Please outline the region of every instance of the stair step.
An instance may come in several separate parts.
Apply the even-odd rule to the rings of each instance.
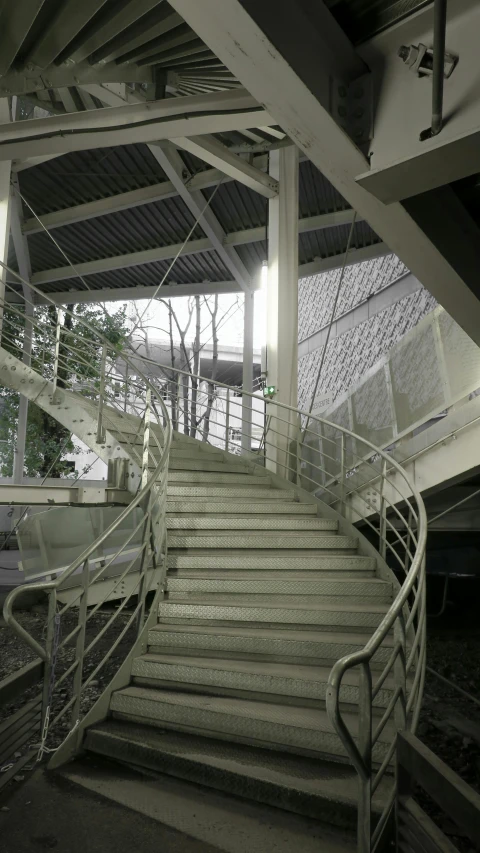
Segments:
[[[237,474],[245,474],[250,475],[251,468],[247,465],[240,462],[217,460],[210,460],[205,453],[204,458],[201,455],[200,458],[189,458],[185,459],[177,456],[170,457],[169,462],[169,473],[179,470],[207,472],[217,472]]]
[[[202,443],[198,442],[193,445],[183,445],[174,441],[171,445],[170,452],[170,457],[189,459],[187,458],[196,459],[203,456],[214,459],[220,458],[220,459],[224,458],[223,454],[220,448],[216,448],[207,443]]]
[[[197,549],[203,548],[208,549],[224,548],[233,549],[246,549],[255,550],[260,549],[281,550],[286,549],[302,551],[310,549],[327,550],[355,550],[358,546],[358,539],[354,537],[309,533],[280,535],[245,533],[240,536],[219,532],[215,535],[204,535],[200,532],[192,531],[190,535],[172,533],[168,535],[168,546],[169,550],[177,548],[182,549],[192,548]]]
[[[338,573],[344,576],[371,576],[375,573],[376,563],[374,558],[355,555],[312,554],[308,553],[297,556],[284,553],[280,555],[272,556],[262,551],[255,555],[243,554],[184,554],[177,552],[167,554],[167,569],[197,569],[229,571],[234,570],[289,571],[324,571],[330,573]]]
[[[239,473],[231,472],[225,473],[213,471],[199,471],[190,469],[186,471],[181,471],[169,470],[169,483],[200,483],[216,485],[224,484],[227,485],[243,484],[247,486],[259,485],[265,487],[269,482],[267,474],[254,475],[250,473]]]
[[[190,536],[193,531],[213,530],[217,532],[236,530],[261,530],[326,531],[338,531],[338,521],[319,518],[292,518],[258,517],[254,515],[243,516],[233,515],[229,517],[219,517],[215,515],[202,514],[195,517],[189,516],[181,516],[169,514],[167,518],[167,527],[171,530],[188,530]]]
[[[191,689],[216,695],[237,695],[240,699],[244,693],[258,694],[263,702],[262,694],[268,694],[272,697],[283,697],[314,701],[324,706],[331,667],[318,665],[314,660],[309,666],[279,662],[254,662],[250,660],[238,660],[202,657],[190,657],[186,655],[164,655],[151,652],[134,659],[132,669],[134,679],[149,680],[157,689]],[[340,691],[340,701],[345,704],[358,704],[359,697],[358,682],[358,672],[351,670],[344,674]],[[393,692],[392,679],[387,679],[375,698],[374,706],[386,709]]]
[[[199,594],[195,602],[191,600],[160,601],[158,614],[160,620],[192,620],[193,625],[206,620],[211,622],[258,623],[270,623],[274,625],[285,625],[328,626],[335,630],[339,628],[355,629],[374,628],[378,626],[387,610],[387,604],[370,603],[366,604],[349,603],[342,599],[326,599],[320,596],[304,596],[305,601],[285,602],[285,598],[281,596],[250,595],[246,596],[230,595],[216,596]]]
[[[202,499],[202,503],[189,500],[175,500],[169,497],[167,504],[167,512],[184,514],[197,513],[233,514],[236,518],[239,514],[258,515],[266,514],[287,515],[317,516],[317,505],[296,502],[266,501],[262,503],[253,503],[249,500],[247,501],[233,500],[229,502],[220,500],[214,501]]]
[[[188,731],[197,734],[201,731],[211,737],[242,742],[290,751],[302,751],[310,755],[327,754],[346,758],[344,747],[324,711],[318,708],[306,708],[226,697],[216,697],[131,686],[112,694],[111,709],[115,718],[143,721],[161,728]],[[373,749],[374,760],[378,762],[383,760],[393,735],[392,726],[387,723]],[[343,713],[344,720],[355,741],[358,728],[357,714]]]
[[[87,730],[85,746],[88,751],[116,760],[226,792],[230,795],[249,799],[351,830],[356,828],[357,813],[358,781],[355,769],[341,762],[330,762],[237,744],[185,733],[161,731],[153,727],[111,719]],[[383,790],[374,797],[373,808],[376,814],[384,807],[385,797]]]
[[[188,597],[201,593],[213,593],[218,594],[231,593],[243,595],[248,594],[286,595],[291,596],[314,595],[345,597],[354,597],[358,599],[372,598],[390,601],[392,597],[392,584],[379,579],[353,579],[332,577],[325,573],[296,571],[284,572],[238,571],[227,572],[184,569],[177,573],[168,575],[168,598]]]
[[[261,482],[255,483],[256,478],[250,477],[247,483],[243,486],[239,485],[230,487],[226,486],[220,486],[207,482],[193,486],[174,483],[169,479],[167,492],[169,498],[179,496],[186,497],[190,500],[196,500],[201,503],[206,499],[216,498],[220,500],[231,499],[248,501],[263,499],[270,501],[277,501],[293,500],[296,494],[294,490],[283,490],[265,487],[265,478],[258,478]],[[184,482],[186,478],[182,475]]]
[[[344,656],[361,650],[371,638],[371,632],[357,633],[321,630],[297,630],[293,628],[253,627],[247,623],[239,627],[198,625],[187,624],[181,625],[160,623],[149,630],[148,643],[151,651],[173,654],[181,653],[212,655],[214,652],[223,656],[244,656],[288,659],[292,662],[313,659],[316,663],[327,662],[333,663]],[[388,635],[374,658],[375,665],[379,666],[387,662],[393,646],[393,639]]]

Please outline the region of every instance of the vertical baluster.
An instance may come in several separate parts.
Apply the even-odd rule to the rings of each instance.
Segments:
[[[48,601],[47,623],[46,646],[47,660],[45,664],[43,689],[42,694],[42,732],[44,728],[50,702],[51,690],[53,686],[52,679],[52,669],[55,662],[54,649],[55,623],[57,599],[56,598],[56,589],[50,590]]]
[[[230,390],[231,389],[227,388],[226,403],[226,409],[225,432],[225,450],[229,450],[229,434],[230,412]]]
[[[73,683],[73,688],[74,702],[72,708],[71,724],[73,727],[80,718],[80,709],[82,685],[85,642],[87,613],[89,582],[90,578],[89,569],[89,561],[87,558],[84,562],[82,572],[82,595],[79,608],[78,619],[79,630],[77,636],[75,655],[76,666]]]
[[[340,456],[341,469],[340,474],[340,511],[343,516],[346,517],[346,478],[345,455],[345,435],[342,431],[341,437]]]
[[[148,591],[148,583],[147,583],[150,558],[152,554],[152,541],[153,537],[152,526],[152,515],[151,510],[152,492],[151,490],[139,506],[145,514],[145,520],[142,529],[141,545],[144,546],[141,554],[139,570],[140,578],[138,588],[138,599],[140,607],[137,617],[137,637],[141,632],[144,624],[146,596]]]
[[[394,624],[394,644],[399,647],[399,651],[396,657],[394,665],[394,678],[395,688],[400,690],[399,697],[395,705],[395,720],[397,732],[406,729],[406,694],[407,690],[406,679],[406,637],[405,620],[403,612],[400,612]]]
[[[97,434],[96,439],[98,443],[103,443],[105,440],[105,432],[103,428],[103,413],[105,390],[105,378],[106,370],[107,348],[105,343],[102,348],[100,371],[99,399],[98,406]]]
[[[148,472],[150,448],[150,432],[151,410],[151,392],[150,388],[147,388],[146,393],[146,405],[144,417],[143,453],[142,458],[142,473],[141,488],[144,488],[148,480]]]
[[[54,366],[53,379],[53,398],[55,398],[57,389],[58,379],[59,360],[60,340],[61,335],[62,313],[60,307],[57,310],[57,318],[55,340]]]
[[[371,845],[371,794],[372,772],[372,682],[369,662],[360,664],[359,683],[359,750],[365,766],[365,778],[359,777],[358,831],[357,838],[357,847],[358,853],[370,853]]]
[[[379,552],[384,560],[386,557],[386,511],[385,488],[386,482],[387,462],[386,458],[382,458],[381,478],[380,489],[379,523]]]

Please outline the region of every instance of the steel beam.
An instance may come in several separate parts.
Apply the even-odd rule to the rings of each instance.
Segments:
[[[459,59],[452,73],[444,82],[444,121],[441,133],[430,138],[421,137],[421,132],[429,128],[431,119],[432,77],[413,74],[398,57],[399,45],[433,45],[434,3],[430,4],[416,15],[377,37],[360,50],[372,67],[378,97],[374,120],[374,136],[370,147],[371,155],[370,164],[357,177],[357,183],[387,204],[417,195],[480,171],[480,91],[472,85],[472,69],[478,69],[478,34],[480,30],[480,5],[466,0],[450,0],[447,7],[446,50]]]
[[[121,287],[85,290],[73,290],[49,293],[48,298],[36,294],[35,299],[35,304],[49,304],[53,303],[57,305],[72,304],[87,304],[130,300],[151,299],[158,291],[158,286],[139,286],[126,288]],[[222,294],[239,293],[240,287],[236,281],[213,282],[207,281],[200,283],[163,285],[159,294],[164,299],[202,294]],[[20,297],[16,297],[10,292],[7,297],[7,302],[21,301]]]
[[[19,95],[32,93],[68,86],[80,85],[84,83],[126,82],[131,83],[153,83],[153,72],[149,66],[139,67],[135,65],[128,65],[120,66],[113,62],[95,67],[86,61],[77,65],[69,64],[53,65],[42,71],[29,63],[20,69],[12,70],[0,79],[0,97],[10,93]]]
[[[139,142],[153,142],[159,139],[168,139],[191,134],[239,130],[260,124],[275,123],[270,115],[244,90],[237,89],[217,93],[157,101],[63,115],[0,126],[0,160],[66,153],[72,151]]]
[[[317,258],[312,261],[299,266],[299,277],[302,278],[314,275],[338,268],[344,262],[340,259],[344,257],[344,253],[339,255],[328,256],[324,258]],[[350,249],[346,264],[347,266],[384,256],[392,252],[384,242],[378,242],[371,245],[354,249]]]
[[[180,252],[184,255],[195,254],[213,249],[209,238],[202,238],[188,241],[184,249],[182,243],[165,246],[82,263],[78,263],[74,266],[59,267],[35,273],[32,278],[32,284],[36,286],[48,282],[59,281],[76,278],[80,275],[84,276],[156,262],[173,258]]]
[[[267,198],[272,198],[278,194],[278,183],[267,174],[258,170],[247,161],[235,154],[230,152],[228,148],[212,136],[207,135],[199,137],[189,137],[177,138],[173,141],[177,146],[223,172],[243,184]]]
[[[11,192],[10,188],[11,174],[11,161],[7,160],[0,163],[0,261],[4,264],[8,264],[8,254],[10,231],[11,203]],[[3,266],[0,269],[0,339],[3,325],[3,317],[5,300],[6,280],[7,275],[6,270]],[[7,98],[0,98],[0,119],[1,123],[10,121],[10,110]]]
[[[172,13],[170,8],[167,4],[163,4],[165,7],[166,18],[162,16],[161,6],[156,15],[157,20],[152,26],[147,29],[142,27],[139,32],[132,32],[126,33],[124,37],[118,36],[110,42],[105,44],[96,51],[91,58],[94,63],[103,62],[108,63],[120,58],[155,38],[157,38],[182,24],[184,20],[176,13]]]
[[[357,183],[357,177],[368,170],[370,164],[364,155],[340,127],[324,102],[319,80],[319,64],[322,60],[318,39],[322,35],[311,24],[308,28],[299,12],[304,0],[284,0],[281,17],[273,0],[265,0],[260,4],[250,0],[223,0],[220,5],[214,0],[170,0],[172,5],[241,82],[269,111],[282,128],[350,204],[365,219],[381,238],[475,341],[480,345],[480,303],[466,282],[400,202],[386,206]],[[391,105],[401,116],[403,108],[396,102]],[[430,114],[430,105],[424,114],[425,122]]]
[[[160,0],[136,0],[125,5],[119,3],[119,8],[111,13],[101,26],[97,27],[91,35],[85,39],[69,57],[69,61],[77,63],[84,60],[96,51],[101,49],[114,38],[131,26],[139,19],[157,6],[163,5]],[[148,34],[148,38],[154,37]]]
[[[252,287],[252,282],[249,274],[238,255],[233,247],[224,245],[226,234],[211,208],[206,206],[206,200],[201,192],[192,193],[187,186],[184,178],[185,166],[179,154],[174,148],[166,149],[153,145],[149,148],[175,187],[179,194],[204,231],[212,246],[238,283],[242,290],[248,292]]]
[[[172,259],[179,252],[183,244],[174,244],[76,264],[42,271],[34,274],[31,283],[36,286],[50,282],[59,281],[75,278],[79,275],[85,276]],[[223,232],[223,239],[218,229],[214,240],[207,237],[188,241],[181,252],[182,256],[215,250],[220,254],[225,264],[230,263],[232,268],[236,269],[240,278],[243,265],[238,257],[233,255],[234,246],[265,239],[265,228],[252,231],[237,232],[227,235]],[[343,264],[344,252],[302,264],[298,268],[298,277],[301,278],[337,268]],[[390,252],[384,243],[377,243],[370,246],[358,248],[349,254],[348,265],[380,257]],[[205,227],[213,234],[214,224]],[[244,281],[250,281],[249,273],[245,272]],[[246,233],[249,237],[248,241],[244,239]],[[131,290],[118,288],[122,292]],[[238,281],[240,289],[245,289]],[[142,298],[137,295],[131,298]],[[123,296],[115,298],[128,298]]]
[[[28,61],[40,69],[44,69],[51,65],[57,57],[99,10],[105,4],[106,0],[69,0],[64,0],[57,12],[53,15],[43,31],[35,41],[34,45],[28,56]]]
[[[90,506],[123,505],[128,504],[131,499],[131,493],[126,490],[106,487],[65,486],[0,484],[0,505],[17,506],[53,506]]]
[[[4,75],[8,70],[45,0],[27,0],[27,3],[14,2],[8,1],[1,10],[0,58],[0,76]]]
[[[41,221],[46,228],[51,229],[101,216],[174,197],[178,195],[176,188],[171,181],[165,181],[151,186],[118,194],[62,210],[40,217]],[[211,169],[197,174],[189,181],[189,186],[193,191],[215,186],[225,178],[218,170]],[[31,218],[26,220],[23,227],[24,233],[29,234],[38,232],[43,230],[37,218]]]

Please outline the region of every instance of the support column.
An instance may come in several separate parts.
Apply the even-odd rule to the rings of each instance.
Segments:
[[[269,174],[279,182],[279,195],[269,202],[268,241],[267,332],[267,385],[275,388],[273,400],[297,408],[298,338],[298,224],[299,210],[298,187],[298,149],[293,145],[270,153]],[[267,438],[267,467],[290,480],[295,476],[296,465],[291,455],[292,447],[297,438],[298,425],[296,416],[274,406],[267,407],[267,415],[271,415],[270,426]]]
[[[242,386],[244,391],[252,394],[253,386],[253,343],[254,321],[254,291],[245,292],[244,311],[243,363],[243,377]],[[252,433],[252,398],[244,394],[242,398],[242,454],[245,455],[249,453],[251,449]]]
[[[11,232],[20,275],[26,282],[30,282],[31,276],[31,266],[27,241],[21,230],[21,204],[19,196],[13,191],[10,205],[11,211]],[[14,452],[13,479],[14,484],[22,484],[25,459],[26,436],[28,412],[28,401],[26,395],[20,394],[19,403],[16,447]],[[33,302],[33,293],[26,284],[22,284],[25,303],[24,307],[25,313],[25,328],[22,360],[24,364],[30,365],[32,348],[34,307]]]
[[[8,253],[10,230],[11,196],[10,186],[11,172],[11,161],[0,161],[0,261],[5,264],[8,262]],[[0,269],[0,336],[2,331],[5,296],[5,286],[7,274],[3,265]],[[8,98],[0,98],[0,124],[6,124],[10,122],[10,114]]]

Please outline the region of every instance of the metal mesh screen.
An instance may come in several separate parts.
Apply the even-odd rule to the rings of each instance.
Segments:
[[[400,433],[407,430],[434,413],[441,410],[446,404],[445,395],[435,341],[433,319],[430,316],[428,324],[419,326],[402,341],[392,352],[390,358],[390,367],[393,397],[398,431]]]
[[[378,446],[383,446],[394,438],[394,415],[385,368],[383,365],[370,376],[353,392],[352,397],[353,431]]]
[[[450,402],[452,403],[471,392],[480,388],[480,349],[471,339],[445,311],[439,311],[438,316],[438,321],[440,332],[440,336],[443,346],[444,358],[450,392]]]

